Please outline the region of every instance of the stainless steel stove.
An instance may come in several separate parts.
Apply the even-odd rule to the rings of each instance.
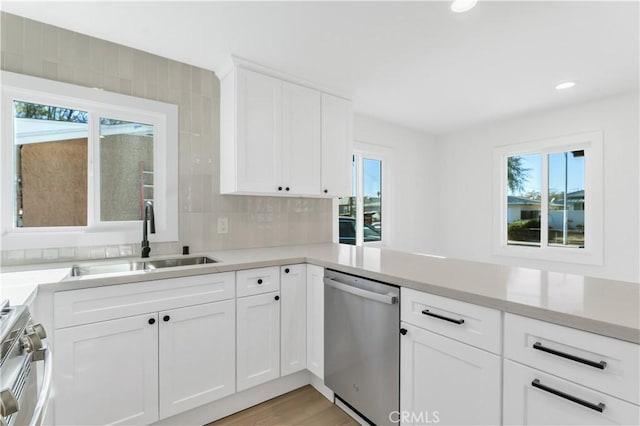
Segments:
[[[51,380],[51,353],[44,341],[46,337],[46,330],[39,324],[34,324],[27,306],[10,306],[8,300],[0,303],[0,426],[41,425],[43,420],[46,409]],[[43,379],[38,386],[36,362],[44,361]]]

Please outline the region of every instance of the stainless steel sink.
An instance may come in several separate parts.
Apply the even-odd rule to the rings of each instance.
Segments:
[[[144,262],[148,267],[148,269],[185,266],[205,264],[216,263],[218,261],[207,257],[201,256],[199,257],[182,257],[178,258],[166,259],[153,260]]]
[[[72,266],[70,276],[75,277],[89,275],[147,270],[185,266],[199,265],[216,263],[219,261],[203,256],[197,257],[184,257],[167,259],[147,260],[132,260],[116,262],[107,262],[77,265]]]

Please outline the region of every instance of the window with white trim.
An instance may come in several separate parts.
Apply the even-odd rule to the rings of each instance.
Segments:
[[[602,216],[603,203],[602,184],[602,132],[592,132],[503,147],[496,149],[496,162],[498,185],[499,213],[496,217],[499,240],[497,250],[498,254],[582,263],[597,264],[602,263]]]
[[[382,175],[383,171],[382,160],[369,155],[357,153],[353,155],[352,170],[352,197],[341,197],[338,202],[338,224],[339,242],[344,244],[361,245],[368,243],[380,243],[383,239],[382,183]]]
[[[2,71],[2,147],[0,155],[2,166],[2,249],[36,248],[133,243],[140,240],[142,214],[145,202],[153,202],[156,213],[156,234],[151,238],[156,241],[174,241],[178,239],[177,196],[177,179],[178,111],[175,105]]]

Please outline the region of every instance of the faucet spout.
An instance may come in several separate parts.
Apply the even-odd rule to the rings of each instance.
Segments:
[[[149,223],[149,232],[153,234],[156,233],[155,226],[155,217],[154,212],[153,205],[152,201],[147,201],[145,205],[143,221],[143,239],[141,245],[141,258],[148,258],[151,250],[149,246],[148,235],[148,221]]]

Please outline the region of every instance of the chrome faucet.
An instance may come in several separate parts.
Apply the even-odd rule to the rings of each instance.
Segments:
[[[152,201],[146,201],[145,205],[143,223],[143,239],[141,245],[142,258],[148,258],[151,250],[149,246],[149,243],[147,235],[147,222],[150,221],[150,227],[149,232],[155,235],[155,221],[153,205]]]

